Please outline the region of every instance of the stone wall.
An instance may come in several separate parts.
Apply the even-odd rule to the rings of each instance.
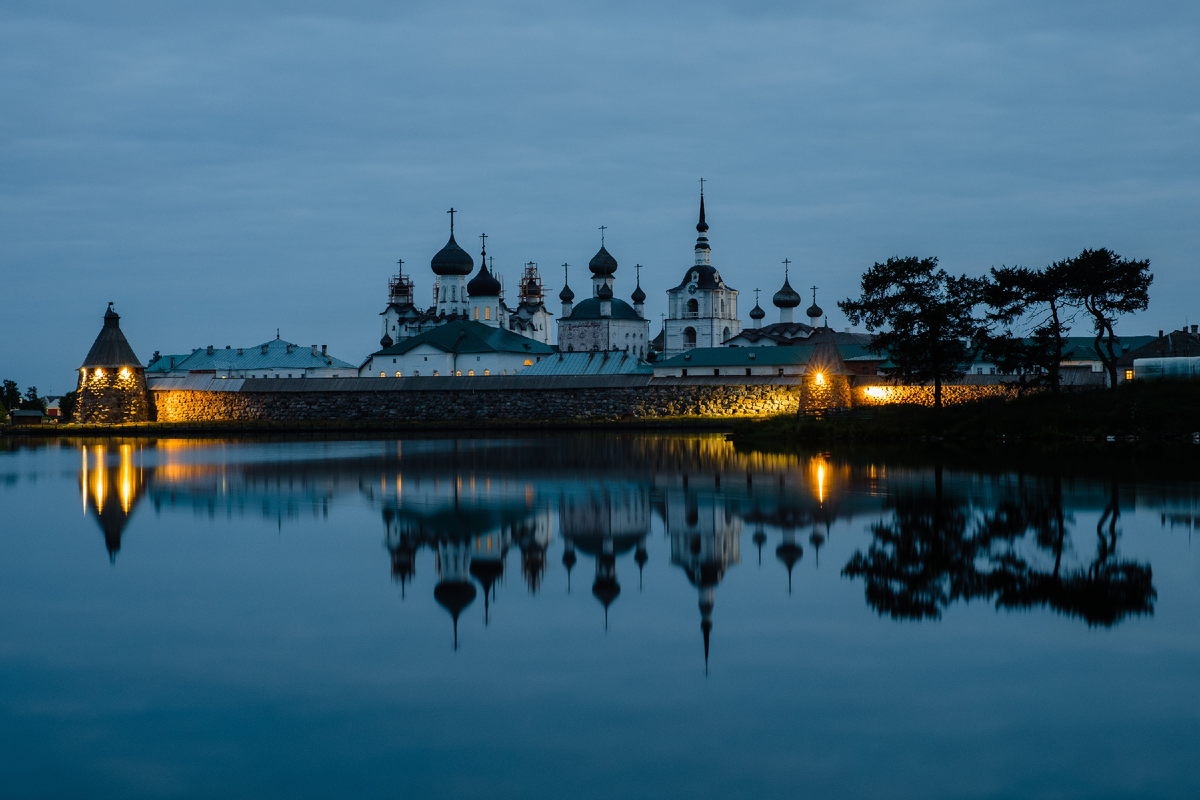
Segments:
[[[372,420],[425,421],[503,419],[603,419],[696,416],[762,416],[797,412],[800,396],[799,385],[753,384],[749,385],[641,385],[607,388],[517,389],[478,391],[449,388],[433,391],[244,391],[155,390],[158,422]]]
[[[126,368],[81,369],[77,387],[78,399],[74,418],[76,422],[84,424],[115,424],[148,421],[151,417],[148,395],[143,368]]]
[[[851,408],[853,401],[853,395],[849,377],[841,375],[822,376],[819,381],[812,378],[805,378],[803,385],[802,401],[804,412],[808,414],[821,414],[831,410]]]
[[[896,404],[934,405],[934,385],[893,385],[881,383],[856,385],[853,390],[853,405],[858,406],[874,406]],[[945,406],[970,402],[990,397],[1013,398],[1018,394],[1018,387],[1012,382],[989,381],[991,382],[959,383],[942,386],[942,401]]]

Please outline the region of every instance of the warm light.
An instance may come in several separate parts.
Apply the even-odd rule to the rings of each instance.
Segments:
[[[127,514],[129,510],[130,504],[132,498],[131,465],[131,446],[122,444],[120,461],[121,467],[121,493],[123,510]]]
[[[105,468],[104,447],[97,447],[97,461],[98,467],[95,474],[95,487],[94,491],[97,509],[98,514],[102,512],[105,492]]]
[[[385,372],[380,372],[380,378],[385,377]]]
[[[122,379],[128,379],[130,376],[130,372],[128,368],[122,368],[119,373],[119,377]]]
[[[401,371],[397,371],[394,376],[398,378],[403,376]]]
[[[819,502],[823,505],[824,494],[823,485],[824,487],[825,473],[825,468],[823,463],[818,464],[817,473],[817,477],[819,497]]]
[[[85,515],[87,510],[87,495],[88,473],[88,451],[86,445],[82,449],[82,461],[81,484],[83,507]]]
[[[815,376],[815,382],[819,385],[824,385],[825,381],[822,373],[818,372]]]
[[[102,378],[104,375],[103,369],[97,368],[94,373],[95,378]]]

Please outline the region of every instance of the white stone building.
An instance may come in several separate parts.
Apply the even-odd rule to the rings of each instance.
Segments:
[[[614,297],[613,286],[617,262],[603,245],[588,264],[592,275],[592,296],[578,303],[574,302],[574,293],[566,283],[559,296],[563,304],[562,315],[558,322],[558,346],[562,352],[575,352],[616,350],[645,359],[649,346],[649,322],[643,317],[645,295],[640,286],[640,280],[631,297],[634,306]]]
[[[696,227],[698,232],[693,265],[685,274],[680,284],[668,291],[669,313],[664,325],[663,354],[669,357],[697,347],[717,347],[740,332],[741,326],[737,310],[737,291],[727,286],[711,263],[703,196],[701,196],[699,221]]]

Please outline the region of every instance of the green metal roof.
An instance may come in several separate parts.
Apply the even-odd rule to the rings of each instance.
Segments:
[[[603,317],[600,313],[600,300],[596,298],[588,298],[574,305],[571,314],[563,319],[568,320],[612,319],[643,320],[627,302],[614,297],[611,301],[611,313],[609,317]]]
[[[356,370],[354,365],[331,356],[318,354],[314,356],[310,347],[304,347],[280,339],[276,339],[253,347],[236,349],[232,348],[215,349],[210,356],[205,348],[198,348],[186,357],[175,356],[176,360],[174,370],[259,370],[332,368]],[[170,356],[155,361],[155,371],[170,371]],[[289,354],[288,346],[293,348]]]
[[[717,367],[722,366],[736,367],[801,365],[807,364],[817,347],[810,345],[784,346],[698,348],[654,364],[655,368]],[[835,344],[840,357],[846,361],[883,361],[885,357],[870,352],[866,345],[856,344]]]
[[[652,374],[652,367],[634,356],[618,351],[561,352],[555,357],[546,358],[521,371],[521,376],[540,375],[550,376],[575,375]]]
[[[448,353],[476,353],[509,352],[545,355],[555,352],[551,347],[515,333],[478,322],[460,320],[447,323],[371,354],[375,356],[402,355],[421,345],[429,345]]]

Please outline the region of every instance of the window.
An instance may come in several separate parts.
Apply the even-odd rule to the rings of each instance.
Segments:
[[[380,372],[379,375],[381,378],[386,376],[384,372]]]
[[[684,368],[681,371],[681,377],[686,377],[687,375],[687,370],[688,369]]]
[[[485,307],[484,311],[485,313],[485,320],[490,320],[490,307]]]
[[[414,370],[413,376],[419,376],[419,370]]]
[[[455,375],[456,377],[460,377],[462,376],[462,372],[460,371],[455,371]]]
[[[979,367],[978,369],[977,367],[977,374],[979,375],[983,375],[984,373],[984,369],[983,367]]]
[[[393,364],[397,363],[396,359],[393,359]]]
[[[481,361],[481,357],[479,356],[476,357],[477,362]]]
[[[784,375],[784,370],[781,366],[779,369],[778,367],[778,373],[779,377]]]
[[[479,319],[479,308],[475,306],[474,311],[474,318],[477,322]]]
[[[719,376],[720,374],[720,369],[718,368],[714,368],[713,372],[714,376]]]
[[[439,376],[439,371],[435,369],[433,372],[433,376]]]
[[[697,338],[696,329],[689,327],[684,330],[684,339],[685,347],[695,347]]]
[[[474,370],[469,370],[468,372],[468,376],[474,376],[475,374]],[[460,375],[462,374],[460,373],[459,373]]]
[[[687,311],[691,314],[698,314],[698,303],[696,299],[689,299],[687,302]]]
[[[398,371],[395,373],[395,377],[399,378],[402,377],[402,372],[400,371]]]
[[[752,373],[751,368],[746,368],[744,373],[748,376],[751,376]]]
[[[428,357],[426,357],[428,356],[424,357],[424,361],[428,362]]]
[[[456,288],[455,286],[451,286],[451,300],[452,302],[456,302]]]
[[[485,369],[483,373],[485,377],[490,375],[490,370],[486,369]]]
[[[1134,380],[1134,370],[1130,369],[1126,369],[1124,373],[1125,377],[1125,380]]]
[[[290,372],[288,375],[288,378],[292,378],[292,374]]]
[[[524,364],[524,366],[530,366],[534,363],[531,359],[525,359]]]

